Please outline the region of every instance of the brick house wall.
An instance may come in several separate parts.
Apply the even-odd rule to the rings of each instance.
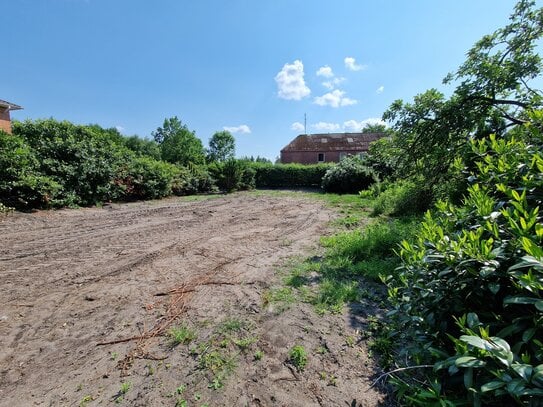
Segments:
[[[10,114],[8,109],[0,106],[0,130],[2,130],[10,134],[11,134],[11,125]]]
[[[281,151],[281,163],[290,163],[313,164],[317,164],[320,162],[339,162],[341,157],[342,159],[344,156],[353,155],[357,155],[361,153],[360,151],[319,151]],[[324,161],[319,161],[319,154],[323,154]]]
[[[350,155],[356,156],[366,154],[371,143],[383,137],[387,137],[385,133],[328,133],[324,134],[303,134],[299,135],[280,151],[280,159],[281,163],[291,163],[312,164],[332,162],[338,162],[343,158]]]

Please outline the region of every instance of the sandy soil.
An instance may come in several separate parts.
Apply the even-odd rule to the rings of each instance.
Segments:
[[[345,339],[359,328],[351,315],[317,316],[308,304],[298,303],[283,312],[263,304],[263,295],[269,287],[278,282],[277,267],[293,256],[311,254],[335,214],[318,202],[293,196],[260,196],[253,194],[237,194],[198,201],[172,199],[74,210],[44,211],[30,214],[16,213],[0,219],[0,406],[130,405],[135,406],[303,406],[377,406],[386,398],[378,389],[370,388],[376,369],[363,343],[349,344]],[[183,323],[198,335],[190,344],[173,345],[167,335],[168,329]],[[301,372],[288,363],[289,348],[301,343],[308,352],[308,366]]]

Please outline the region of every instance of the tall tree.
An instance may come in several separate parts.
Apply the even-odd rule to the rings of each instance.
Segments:
[[[366,134],[371,133],[387,133],[389,130],[385,124],[375,123],[376,124],[367,123],[361,130],[361,132]]]
[[[201,164],[205,162],[205,152],[201,140],[197,138],[194,132],[189,130],[187,126],[183,124],[175,115],[174,117],[165,119],[162,127],[158,127],[156,131],[152,133],[155,140],[160,145],[161,155],[162,159],[169,162],[186,166],[190,164]]]
[[[209,162],[223,162],[235,157],[235,138],[230,132],[226,131],[220,131],[215,133],[214,133],[209,142],[209,148],[207,151],[207,158]]]
[[[455,73],[450,74],[444,79],[444,83],[459,83],[451,97],[447,98],[435,88],[415,96],[413,103],[405,103],[401,100],[395,101],[383,115],[383,119],[389,122],[395,133],[394,142],[400,151],[397,164],[405,176],[416,174],[423,176],[428,185],[438,185],[450,179],[450,172],[456,159],[465,158],[468,153],[468,142],[470,138],[480,138],[492,133],[501,135],[511,127],[529,121],[528,111],[543,108],[543,99],[541,91],[534,88],[533,83],[541,79],[542,60],[537,51],[543,32],[543,8],[535,9],[535,2],[530,0],[519,0],[507,26],[485,36],[471,48],[465,61]]]

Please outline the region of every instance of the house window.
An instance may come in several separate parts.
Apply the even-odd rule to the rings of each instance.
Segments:
[[[364,152],[363,152],[358,154],[359,158],[363,160],[366,156],[368,154]]]
[[[325,154],[323,153],[318,153],[318,162],[320,163],[325,162]]]
[[[339,159],[340,161],[344,159],[346,156],[347,158],[347,153],[343,152],[340,152],[339,155]]]

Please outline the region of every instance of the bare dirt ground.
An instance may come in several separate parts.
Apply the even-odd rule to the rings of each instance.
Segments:
[[[370,385],[377,370],[363,343],[347,344],[345,339],[358,329],[349,315],[317,316],[309,304],[299,303],[282,312],[263,304],[263,295],[279,278],[276,268],[293,255],[306,255],[316,250],[319,237],[327,232],[327,224],[337,215],[318,202],[293,196],[261,196],[254,194],[238,194],[197,201],[179,199],[110,205],[103,208],[15,213],[0,219],[0,406],[87,406],[115,404],[137,406],[380,406],[386,396]],[[306,369],[299,371],[288,362],[290,349],[297,344],[304,346],[308,356]],[[182,325],[195,336],[175,345],[168,336],[169,328]]]

